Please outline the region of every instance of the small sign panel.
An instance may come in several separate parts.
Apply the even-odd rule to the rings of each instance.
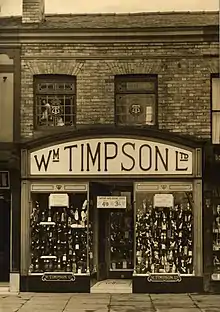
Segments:
[[[220,281],[220,273],[213,273],[211,277],[211,279],[216,281]]]
[[[98,196],[97,199],[97,208],[111,208],[122,209],[126,209],[126,196]]]
[[[172,194],[155,194],[154,197],[154,207],[173,207],[174,203],[174,198]]]
[[[75,277],[73,273],[59,272],[61,273],[51,272],[47,272],[43,274],[42,278],[41,278],[43,282],[73,282],[75,281]]]
[[[69,198],[68,194],[64,193],[62,194],[58,193],[60,194],[50,194],[49,197],[49,206],[52,207],[69,207]]]
[[[176,273],[153,273],[149,275],[147,279],[149,283],[150,282],[157,282],[164,283],[177,282],[181,282],[182,279],[181,278],[180,274]]]
[[[0,171],[0,189],[9,189],[10,187],[9,172],[7,171]]]

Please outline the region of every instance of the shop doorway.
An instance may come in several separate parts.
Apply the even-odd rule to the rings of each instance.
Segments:
[[[10,270],[10,200],[9,196],[8,196],[4,194],[0,194],[0,283],[7,282],[9,282]]]
[[[133,217],[134,216],[133,209],[133,189],[132,185],[120,183],[108,183],[95,183],[96,203],[96,208],[97,244],[97,281],[102,281],[112,279],[129,279],[132,277],[133,269],[133,260],[134,230],[133,226],[134,222]],[[97,200],[99,196],[116,197],[122,197],[126,198],[126,208],[119,208],[108,206],[110,205],[101,208],[97,206]]]

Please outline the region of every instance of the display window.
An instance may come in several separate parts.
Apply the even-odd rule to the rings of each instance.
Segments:
[[[220,200],[217,201],[219,202],[214,201],[213,208],[213,273],[215,273],[220,274]]]
[[[92,235],[92,228],[89,219],[89,208],[87,192],[55,193],[42,193],[31,193],[32,209],[30,224],[30,260],[29,273],[56,272],[72,272],[76,274],[88,273],[92,265],[89,260],[93,258],[91,249],[86,247],[92,245],[90,235]]]
[[[194,274],[193,255],[193,234],[194,210],[193,191],[178,191],[172,192],[166,191],[160,192],[142,191],[136,193],[136,223],[135,227],[136,237],[136,259],[135,273],[140,274],[165,273]]]

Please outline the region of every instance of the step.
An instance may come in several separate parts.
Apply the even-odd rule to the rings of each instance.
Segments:
[[[10,292],[10,288],[9,285],[10,287],[9,283],[2,283],[4,282],[0,283],[0,294],[9,293]]]

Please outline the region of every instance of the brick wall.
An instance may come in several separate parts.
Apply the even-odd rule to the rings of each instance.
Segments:
[[[207,55],[218,54],[218,44],[205,42],[195,43],[167,43],[133,43],[85,44],[26,44],[22,46],[22,96],[21,101],[22,137],[31,139],[35,134],[33,127],[33,74],[57,73],[77,75],[77,124],[114,124],[114,74],[131,74],[135,73],[158,74],[158,112],[159,128],[182,134],[188,134],[205,138],[210,137],[210,74],[218,71],[218,59]]]

